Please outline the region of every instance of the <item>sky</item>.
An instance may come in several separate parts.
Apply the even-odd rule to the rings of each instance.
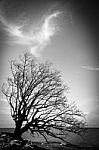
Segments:
[[[99,79],[98,81],[99,73],[99,60],[98,62],[99,54],[98,50],[99,46],[99,4],[98,0],[49,0],[14,0],[0,0],[0,127],[14,127],[14,123],[10,115],[10,109],[5,97],[2,92],[2,84],[7,81],[7,77],[11,75],[10,70],[10,65],[9,61],[13,59],[17,59],[19,55],[21,55],[26,50],[30,51],[32,55],[38,59],[43,61],[47,60],[53,63],[54,66],[60,71],[62,75],[62,79],[70,89],[70,91],[68,94],[68,100],[73,101],[77,104],[78,108],[82,110],[86,115],[86,119],[88,126],[93,127],[99,127]]]

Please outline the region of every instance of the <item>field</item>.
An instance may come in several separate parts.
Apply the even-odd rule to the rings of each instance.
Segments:
[[[89,150],[98,150],[99,146],[98,137],[99,139],[99,128],[88,128],[87,131],[84,136],[83,139],[75,135],[76,136],[72,135],[69,137],[68,138],[68,142],[70,142],[74,145],[64,145],[64,143],[60,142],[62,141],[56,140],[53,138],[49,138],[50,143],[48,144],[46,144],[44,140],[40,137],[35,136],[35,137],[30,136],[30,134],[29,133],[25,133],[23,136],[24,139],[29,139],[27,140],[33,141],[31,142],[35,144],[33,145],[37,145],[43,148],[46,148],[52,150],[75,150],[79,149],[84,150],[88,149]],[[0,132],[12,132],[15,130],[12,128],[0,128]],[[76,145],[78,146],[75,146]],[[81,147],[78,147],[79,146]]]

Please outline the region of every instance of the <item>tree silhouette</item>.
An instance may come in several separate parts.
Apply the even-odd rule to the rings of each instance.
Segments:
[[[10,79],[9,77],[7,80],[8,85],[4,84],[3,83],[2,90],[5,95],[10,106],[11,111],[11,115],[14,121],[15,121],[15,125],[14,138],[18,139],[21,138],[22,134],[27,131],[28,131],[29,129],[32,134],[36,133],[42,135],[46,141],[48,141],[47,139],[48,135],[65,141],[66,139],[66,135],[67,135],[72,132],[75,133],[80,134],[84,131],[85,125],[83,121],[83,116],[82,112],[78,110],[75,104],[72,105],[68,103],[68,101],[66,97],[66,93],[68,90],[68,86],[64,85],[61,79],[61,75],[59,71],[55,69],[52,68],[52,64],[47,62],[43,63],[39,62],[33,58],[31,54],[26,52],[23,56],[20,56],[18,61],[16,60],[12,60],[11,63],[11,71],[12,75]]]

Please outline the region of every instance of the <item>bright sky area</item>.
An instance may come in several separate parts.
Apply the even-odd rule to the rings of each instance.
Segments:
[[[54,0],[49,2],[48,0],[42,0],[42,4],[40,0],[24,0],[24,2],[21,0],[4,0],[0,2],[0,127],[14,127],[14,123],[10,115],[10,111],[9,106],[4,96],[1,91],[3,82],[6,82],[7,77],[10,76],[10,65],[9,60],[13,59],[17,59],[19,55],[23,53],[26,50],[30,51],[37,59],[44,60],[48,60],[54,64],[62,73],[62,79],[70,88],[70,92],[68,95],[69,99],[75,101],[77,105],[83,112],[87,114],[86,118],[89,126],[94,127],[99,127],[99,96],[98,89],[99,85],[98,80],[99,71],[98,56],[97,48],[95,45],[95,36],[92,31],[89,25],[91,19],[87,17],[88,20],[86,21],[87,8],[85,6],[91,6],[86,3],[82,3],[82,1],[73,3],[72,1],[64,1]],[[84,12],[80,10],[86,8]]]

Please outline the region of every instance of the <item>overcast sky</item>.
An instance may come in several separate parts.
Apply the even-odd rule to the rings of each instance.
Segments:
[[[99,73],[99,54],[98,50],[99,46],[99,2],[95,0],[47,0],[1,0],[0,3],[0,127],[13,127],[14,123],[11,118],[10,115],[9,107],[1,90],[2,83],[6,81],[7,77],[10,76],[10,67],[9,60],[13,59],[17,59],[19,55],[23,53],[23,51],[27,50],[31,52],[37,59],[44,60],[48,60],[54,64],[62,73],[62,79],[70,88],[69,99],[75,101],[79,108],[87,114],[87,122],[89,126],[95,127],[99,127],[99,79],[98,81]]]

